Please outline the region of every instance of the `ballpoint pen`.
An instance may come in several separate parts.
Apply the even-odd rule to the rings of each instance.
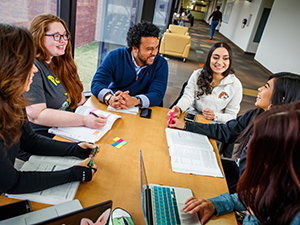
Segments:
[[[93,112],[89,112],[89,114],[93,115],[98,118],[100,118],[98,115]]]
[[[93,152],[93,154],[91,159],[88,165],[90,168],[92,166],[93,162],[93,160],[98,149],[98,147],[96,147]]]

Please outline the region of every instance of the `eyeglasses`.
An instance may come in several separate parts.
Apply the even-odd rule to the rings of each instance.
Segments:
[[[66,42],[67,41],[69,40],[70,36],[67,32],[67,34],[60,35],[62,34],[55,33],[57,34],[45,34],[45,36],[52,36],[55,41],[60,41],[63,36],[63,38]]]

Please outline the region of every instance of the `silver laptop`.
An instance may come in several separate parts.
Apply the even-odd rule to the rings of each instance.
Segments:
[[[82,209],[82,207],[79,201],[77,200],[73,200],[71,201],[59,204],[39,210],[31,212],[30,212],[17,216],[4,220],[0,221],[0,225],[10,225],[12,224],[25,225],[38,223],[46,220],[49,219],[67,214],[71,212],[76,211]]]
[[[75,211],[71,212],[67,214],[63,215],[38,223],[35,224],[37,225],[69,225],[90,224],[106,224],[108,221],[110,214],[112,206],[112,201],[110,200],[105,202],[104,202],[85,208]]]
[[[157,225],[162,224],[179,225],[201,225],[199,220],[197,214],[191,214],[183,212],[183,208],[187,199],[193,196],[191,189],[185,188],[176,187],[151,184],[148,185],[145,168],[142,156],[142,152],[140,149],[140,165],[141,187],[141,194],[142,206],[145,219],[146,225]]]

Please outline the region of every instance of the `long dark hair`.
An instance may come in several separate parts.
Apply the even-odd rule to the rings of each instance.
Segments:
[[[0,84],[0,137],[5,145],[11,145],[17,142],[21,134],[21,127],[24,122],[25,113],[23,111],[27,103],[25,98],[23,97],[24,85],[28,83],[28,79],[34,63],[35,51],[34,43],[30,32],[25,28],[15,26],[6,24],[0,24]]]
[[[211,94],[212,91],[211,84],[213,77],[213,72],[210,66],[211,57],[214,50],[220,47],[223,47],[228,51],[230,63],[228,68],[223,74],[224,77],[231,73],[235,73],[232,67],[232,51],[229,45],[223,42],[219,42],[217,43],[216,43],[211,47],[207,56],[206,61],[204,65],[202,70],[199,73],[198,79],[197,80],[197,84],[199,89],[200,90],[196,92],[196,98],[198,98],[203,95],[205,94],[207,95]]]
[[[274,107],[253,120],[253,134],[247,150],[247,161],[246,170],[238,182],[237,191],[240,200],[245,208],[250,208],[261,224],[289,224],[295,216],[300,210],[300,166],[299,162],[300,154],[300,102]]]
[[[272,94],[271,103],[273,106],[286,104],[300,100],[300,75],[295,74],[287,72],[279,72],[281,73],[276,73],[270,76],[269,79],[275,78],[275,81]],[[252,121],[247,127],[246,129],[242,131],[236,141],[240,143],[240,144],[236,151],[235,152],[239,157],[243,149],[247,144],[249,140],[249,138],[253,131],[253,126]],[[258,109],[257,113],[254,117],[254,118],[265,112],[263,109]]]

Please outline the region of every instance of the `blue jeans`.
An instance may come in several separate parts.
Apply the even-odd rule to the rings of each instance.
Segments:
[[[212,38],[214,34],[215,30],[218,25],[219,22],[217,21],[212,21],[211,24],[210,38]]]

